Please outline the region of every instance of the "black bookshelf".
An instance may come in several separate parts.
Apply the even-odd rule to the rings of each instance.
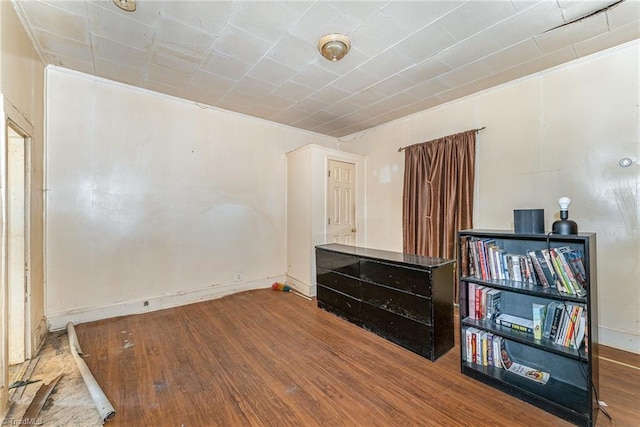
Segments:
[[[576,235],[521,234],[510,231],[486,230],[465,230],[458,233],[458,266],[459,280],[461,372],[466,375],[508,394],[530,403],[577,425],[591,427],[595,425],[598,411],[597,396],[599,384],[598,351],[596,233],[583,233]],[[561,292],[555,286],[543,288],[536,276],[535,283],[529,283],[524,279],[516,281],[505,278],[488,277],[480,278],[481,273],[475,270],[479,264],[473,262],[472,250],[477,250],[478,241],[488,242],[502,250],[501,254],[525,255],[532,251],[538,251],[567,246],[582,253],[582,261],[586,274],[586,295],[582,296]],[[469,289],[478,286],[502,291],[500,312],[532,320],[532,305],[558,302],[564,306],[579,305],[584,308],[586,322],[584,343],[578,348],[563,346],[548,338],[536,339],[531,333],[519,331],[486,319],[478,319],[476,313],[471,313]],[[474,328],[476,332],[489,334],[493,340],[498,336],[505,344],[505,349],[514,362],[549,373],[550,377],[545,385],[482,361],[471,362],[472,354],[467,357],[467,332],[468,328]]]

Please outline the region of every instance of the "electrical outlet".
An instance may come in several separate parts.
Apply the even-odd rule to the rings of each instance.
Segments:
[[[144,301],[143,304],[144,307],[148,307],[149,306],[149,302],[148,301]]]
[[[241,274],[239,273],[236,274],[236,279],[239,280],[241,280]]]

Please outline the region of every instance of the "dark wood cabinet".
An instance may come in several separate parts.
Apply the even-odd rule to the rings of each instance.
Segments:
[[[464,374],[552,413],[577,425],[595,426],[598,409],[597,403],[598,383],[598,335],[596,237],[595,233],[583,233],[576,235],[519,234],[510,231],[467,230],[458,232],[460,288],[460,330],[461,370]],[[500,257],[523,258],[536,256],[536,251],[545,254],[560,247],[580,253],[583,267],[585,294],[569,293],[558,290],[556,280],[559,273],[555,273],[550,286],[546,288],[537,273],[531,281],[513,279],[513,275],[508,274],[508,262],[500,264]],[[532,332],[514,329],[489,316],[479,315],[478,302],[484,303],[483,291],[501,294],[498,313],[533,321],[533,313],[541,308],[556,315],[542,321],[542,330],[548,330],[547,325],[553,325],[558,317],[556,306],[564,314],[581,312],[583,317],[560,317],[558,329],[565,325],[569,332],[584,328],[584,337],[572,345],[571,339],[576,339],[576,334],[566,333],[565,343],[553,339],[554,331],[547,337],[544,331],[537,338]],[[498,339],[513,362],[550,375],[547,382],[542,384],[491,363],[485,363],[473,349],[473,341],[482,338],[483,345],[485,334],[489,343]],[[482,273],[482,262],[478,257],[488,260],[489,271],[492,258],[494,272]],[[472,346],[466,341],[471,338]]]
[[[453,297],[454,261],[338,244],[316,245],[317,296],[318,306],[433,361],[454,347]]]

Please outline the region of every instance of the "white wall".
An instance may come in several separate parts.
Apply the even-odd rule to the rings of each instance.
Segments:
[[[368,156],[367,186],[368,246],[393,250],[402,250],[402,210],[403,156],[396,148],[466,130],[486,126],[477,137],[477,165],[474,222],[476,228],[513,229],[513,208],[545,208],[546,231],[558,215],[557,199],[565,195],[571,197],[570,218],[578,222],[579,230],[597,232],[600,341],[604,344],[640,353],[640,254],[639,207],[640,167],[637,163],[625,169],[618,165],[620,158],[640,159],[639,69],[640,43],[636,41],[599,54],[480,93],[344,139],[342,146]]]
[[[60,328],[69,320],[79,322],[187,303],[245,289],[270,286],[275,279],[282,280],[286,269],[285,211],[286,207],[286,152],[309,143],[335,147],[335,139],[215,109],[204,109],[192,103],[54,67],[47,69],[47,317],[52,328]]]

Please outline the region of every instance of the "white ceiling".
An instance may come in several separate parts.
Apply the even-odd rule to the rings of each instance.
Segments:
[[[137,0],[137,11],[130,13],[118,9],[111,0],[12,0],[29,34],[46,62],[166,94],[335,137],[345,136],[446,102],[640,37],[640,0],[626,0],[600,13],[593,13],[614,4],[616,0],[590,1],[565,0],[439,1],[223,1]],[[350,36],[353,48],[343,60],[333,63],[318,55],[317,42],[323,35],[336,32]]]

